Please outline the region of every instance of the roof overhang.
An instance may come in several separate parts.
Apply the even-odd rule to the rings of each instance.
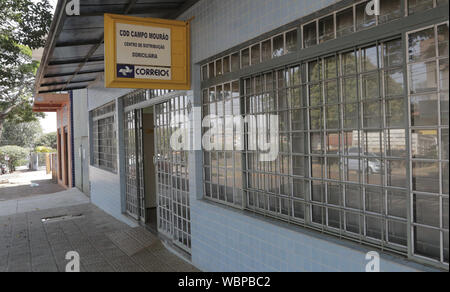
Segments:
[[[133,16],[169,19],[175,19],[200,0],[80,0],[80,15],[68,16],[66,12],[66,6],[69,0],[59,0],[49,34],[35,82],[35,95],[46,93],[61,92],[86,88],[93,83],[99,80],[104,72],[104,22],[103,15],[106,13],[121,14]]]
[[[69,94],[58,94],[54,93],[52,94],[48,93],[46,94],[40,94],[36,95],[34,100],[33,111],[36,112],[55,112],[62,108],[70,101]]]

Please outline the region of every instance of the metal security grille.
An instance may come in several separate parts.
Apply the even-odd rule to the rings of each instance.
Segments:
[[[144,181],[143,160],[142,123],[142,110],[136,110],[125,113],[124,122],[124,135],[125,141],[124,145],[125,155],[126,197],[126,209],[128,214],[137,220],[144,219],[145,223]]]
[[[184,151],[173,151],[170,142],[171,136],[177,128],[187,127],[187,124],[181,123],[177,125],[171,124],[172,119],[175,114],[187,115],[187,96],[178,96],[169,101],[155,106],[155,133],[156,137],[155,142],[155,160],[157,177],[158,207],[158,231],[173,239],[174,244],[186,251],[190,253],[191,245],[191,236],[189,190],[188,165],[188,153]]]
[[[113,172],[117,172],[117,141],[115,121],[115,103],[112,103],[96,110],[91,113],[92,123],[92,153],[91,164],[102,169]]]
[[[246,151],[248,179],[245,208],[270,216],[307,225],[331,233],[406,253],[407,237],[406,207],[407,203],[407,149],[403,57],[401,39],[366,46],[341,53],[323,57],[245,80],[245,114],[274,114],[279,116],[280,154],[275,162],[258,162],[259,152]]]
[[[411,185],[412,207],[411,229],[413,241],[412,251],[417,256],[430,258],[447,265],[449,260],[449,115],[449,22],[428,27],[408,33],[408,65],[409,87],[410,130],[411,158],[410,162],[411,172]]]

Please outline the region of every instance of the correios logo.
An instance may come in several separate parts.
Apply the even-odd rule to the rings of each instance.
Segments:
[[[67,3],[65,8],[66,10],[66,14],[69,16],[75,16],[73,15],[79,16],[80,14],[80,0],[72,0]]]

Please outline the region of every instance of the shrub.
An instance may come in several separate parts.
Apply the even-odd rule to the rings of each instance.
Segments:
[[[18,146],[2,146],[4,147],[0,147],[0,163],[8,165],[11,171],[15,171],[15,167],[20,166],[20,164],[27,160],[29,156],[29,150],[26,149]],[[6,155],[8,158],[9,156],[9,160],[5,160]]]
[[[49,147],[41,146],[39,146],[35,148],[35,152],[40,153],[55,153],[56,151],[56,150]]]

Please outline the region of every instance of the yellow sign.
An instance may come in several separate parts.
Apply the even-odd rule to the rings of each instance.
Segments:
[[[105,87],[110,88],[166,89],[177,90],[190,90],[190,31],[189,22],[159,19],[142,18],[119,15],[105,14],[104,19],[105,29]]]

